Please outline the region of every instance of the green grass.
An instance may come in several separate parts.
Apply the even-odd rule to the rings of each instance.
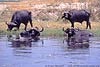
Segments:
[[[60,29],[56,28],[58,29],[54,28],[45,28],[45,29],[42,33],[43,36],[62,36],[63,34],[63,33],[62,29],[58,28]]]
[[[41,32],[41,36],[63,36],[64,32],[63,33],[62,29],[58,28],[60,29],[52,28],[45,28],[43,32]],[[17,35],[22,31],[24,30],[14,31],[10,31],[12,32],[5,30],[0,30],[0,35],[7,35],[5,34],[10,35],[14,34]]]
[[[100,37],[100,29],[94,29],[96,30],[92,29],[94,30],[88,30],[94,34],[94,36],[99,37]]]
[[[63,36],[64,35],[64,31],[63,33],[62,28],[45,28],[43,32],[41,32],[41,36],[58,36],[56,37],[60,36]],[[4,30],[0,30],[0,35],[5,35],[5,34],[9,35],[14,34],[18,35],[22,30],[16,31],[10,31],[12,32]],[[87,30],[93,33],[95,35],[93,36],[100,37],[100,29],[90,29],[92,30]]]
[[[46,28],[41,34],[41,36],[58,36],[56,37],[61,36],[65,35],[63,34],[65,33],[61,30],[63,29],[58,28],[60,29],[52,29]],[[10,31],[12,32],[4,30],[0,30],[0,35],[7,35],[5,34],[10,35],[14,34],[18,35],[22,30],[16,31]],[[100,29],[94,29],[96,30],[92,29],[94,30],[88,30],[94,34],[94,36],[99,37],[100,37]]]

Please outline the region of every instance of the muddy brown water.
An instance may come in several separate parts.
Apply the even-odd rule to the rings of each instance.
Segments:
[[[94,37],[90,38],[90,46],[89,48],[81,49],[69,49],[68,50],[67,45],[66,41],[64,44],[63,41],[64,37],[58,38],[60,37],[41,37],[41,39],[40,41],[37,42],[33,42],[31,47],[29,46],[16,47],[12,47],[11,42],[10,43],[7,39],[7,36],[6,35],[2,35],[1,37],[0,35],[0,67],[87,67],[85,66],[92,67],[90,66],[94,67],[96,66],[100,67],[100,37]],[[41,41],[42,39],[44,43],[44,44],[41,43]]]

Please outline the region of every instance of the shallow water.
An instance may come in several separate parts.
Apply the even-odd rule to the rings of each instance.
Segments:
[[[68,49],[67,46],[67,42],[63,43],[63,39],[64,39],[63,37],[59,38],[60,37],[42,37],[40,41],[36,42],[33,42],[31,47],[29,46],[16,47],[12,47],[11,42],[9,42],[8,43],[7,38],[4,34],[4,36],[0,36],[0,67],[99,67],[100,65],[100,38],[94,37],[90,38],[90,47],[86,49]],[[41,40],[43,40],[44,44],[43,45]]]

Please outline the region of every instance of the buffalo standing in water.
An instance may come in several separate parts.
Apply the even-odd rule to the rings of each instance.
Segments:
[[[17,37],[16,35],[16,38],[11,40],[13,46],[21,47],[20,46],[22,45],[27,46],[31,46],[31,42],[33,41],[36,42],[41,39],[38,37],[40,36],[40,32],[43,32],[44,29],[43,26],[41,30],[40,31],[38,27],[36,27],[31,29],[30,29],[26,31],[22,31]],[[43,42],[42,43],[43,45]]]
[[[24,30],[26,30],[28,22],[29,20],[31,27],[33,27],[32,22],[32,16],[30,11],[24,10],[19,10],[21,11],[16,11],[12,16],[12,18],[10,22],[8,23],[7,21],[6,24],[8,25],[8,29],[6,29],[11,31],[15,26],[19,31],[20,24],[23,23],[25,26]]]
[[[83,21],[86,21],[86,29],[88,29],[88,25],[91,30],[91,24],[89,20],[90,16],[90,13],[88,11],[84,10],[71,10],[67,12],[64,12],[62,18],[64,18],[70,21],[71,23],[71,27],[75,28],[74,27],[74,22],[78,22],[82,24]]]
[[[35,28],[27,30],[28,31],[22,31],[20,34],[21,37],[34,39],[36,41],[40,39],[39,36],[40,36],[40,32],[43,32],[44,29],[43,26],[41,30],[40,31],[38,27],[35,27]]]
[[[65,32],[66,35],[67,33],[68,37],[67,42],[69,47],[72,48],[88,48],[89,46],[89,37],[94,35],[86,30],[81,30],[77,28],[70,28],[64,29],[63,27],[63,31]]]

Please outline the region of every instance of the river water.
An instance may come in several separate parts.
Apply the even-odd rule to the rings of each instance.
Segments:
[[[31,47],[29,46],[13,47],[12,46],[11,42],[8,41],[6,36],[5,35],[1,35],[3,36],[0,36],[0,67],[100,67],[100,38],[98,37],[94,37],[90,38],[90,46],[89,48],[79,49],[69,49],[67,48],[67,44],[65,41],[63,44],[63,39],[64,39],[63,37],[59,38],[60,37],[41,37],[41,38],[40,42],[39,40],[38,42],[33,42]],[[42,39],[43,41],[45,43],[41,43],[43,42],[41,41]]]

